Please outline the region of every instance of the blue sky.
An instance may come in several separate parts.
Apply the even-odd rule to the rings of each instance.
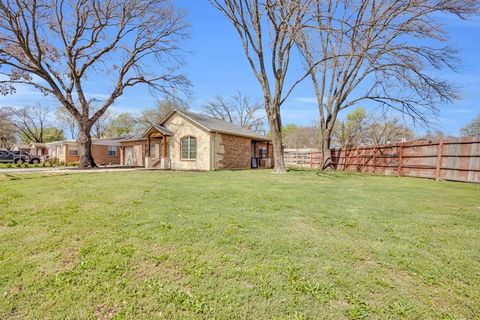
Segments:
[[[261,99],[261,89],[247,62],[237,34],[225,18],[210,5],[207,0],[176,0],[177,6],[186,10],[188,21],[191,25],[191,38],[185,42],[186,52],[185,59],[187,63],[182,70],[189,78],[193,85],[193,95],[190,106],[193,111],[198,111],[204,102],[217,95],[228,97],[241,92]],[[433,126],[449,134],[456,135],[461,127],[480,112],[480,63],[478,58],[480,50],[480,18],[464,21],[449,17],[443,19],[450,36],[450,43],[460,50],[461,65],[457,73],[447,70],[443,76],[457,84],[462,98],[452,105],[440,106],[440,116]],[[294,123],[300,125],[311,125],[318,117],[318,112],[308,80],[300,86],[283,106],[282,113],[283,123]],[[145,88],[139,87],[127,90],[115,105],[116,112],[128,112],[137,113],[154,105],[155,98],[151,96]],[[18,87],[16,95],[0,97],[0,105],[21,105],[39,102],[55,107],[57,102],[51,97],[46,97],[30,88]],[[107,93],[106,86],[101,80],[90,79],[86,89],[90,95],[102,98]],[[300,72],[303,66],[292,64],[292,72]],[[424,128],[417,128],[421,133]]]

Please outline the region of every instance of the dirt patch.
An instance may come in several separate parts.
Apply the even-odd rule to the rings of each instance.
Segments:
[[[101,304],[103,305],[98,305],[95,309],[95,319],[100,320],[108,320],[113,319],[117,312],[117,308],[115,307],[105,305]]]
[[[78,265],[80,261],[79,254],[79,250],[76,248],[67,248],[62,254],[62,256],[60,260],[54,270],[55,273],[72,270]]]

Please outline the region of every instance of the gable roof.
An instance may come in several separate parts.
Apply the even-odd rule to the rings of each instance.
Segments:
[[[173,109],[168,113],[160,123],[161,126],[176,113],[182,115],[186,118],[193,122],[202,127],[206,130],[210,132],[227,134],[236,136],[240,136],[249,138],[260,141],[268,141],[272,140],[263,135],[256,133],[251,130],[231,123],[226,121],[196,113],[188,111],[183,110]]]
[[[173,134],[173,132],[172,132],[162,125],[158,124],[153,124],[148,128],[140,138],[145,139],[143,138],[147,138],[147,137],[152,130],[153,129],[154,129],[161,133],[162,135],[167,136],[172,136]]]

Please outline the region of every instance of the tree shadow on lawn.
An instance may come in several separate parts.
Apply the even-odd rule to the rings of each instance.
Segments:
[[[345,172],[340,172],[332,170],[327,171],[323,171],[318,169],[306,168],[290,168],[286,171],[294,173],[315,173],[318,177],[333,180],[339,179],[346,178],[352,174]]]

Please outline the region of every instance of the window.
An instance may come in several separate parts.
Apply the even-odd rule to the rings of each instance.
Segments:
[[[115,146],[108,146],[108,156],[112,157],[116,157],[117,155],[117,147]]]
[[[184,160],[194,160],[196,159],[197,149],[196,138],[189,136],[181,139],[181,159]]]
[[[64,148],[65,147],[61,146],[57,148],[57,153],[59,156],[63,156],[64,154]]]
[[[155,158],[156,156],[156,144],[150,144],[150,157],[151,157]]]
[[[79,152],[78,154],[78,147],[73,145],[69,145],[68,148],[68,155],[71,156],[78,156]]]
[[[267,158],[267,148],[265,147],[260,147],[259,150],[259,156],[262,160],[263,159]]]

